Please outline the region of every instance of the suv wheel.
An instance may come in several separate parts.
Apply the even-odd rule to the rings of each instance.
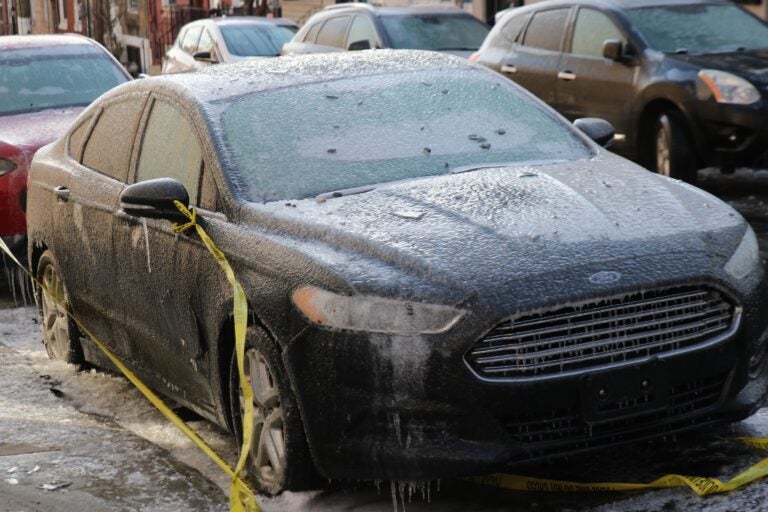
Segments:
[[[247,476],[259,492],[270,495],[276,495],[286,490],[303,490],[312,487],[316,479],[316,473],[309,451],[299,412],[275,343],[257,327],[250,327],[247,332],[244,368],[253,396],[253,420],[254,428],[247,468]],[[233,423],[238,442],[242,443],[242,415],[244,408],[243,396],[239,386],[236,358],[233,353],[230,369],[230,382]]]
[[[38,293],[39,312],[40,316],[44,343],[48,355],[51,359],[60,360],[72,364],[79,365],[83,363],[83,354],[79,339],[77,326],[67,313],[69,306],[69,298],[59,270],[58,264],[52,253],[46,249],[38,262],[37,277],[44,287]]]
[[[696,158],[692,151],[690,142],[685,129],[685,121],[679,113],[672,111],[661,114],[654,125],[652,137],[653,146],[652,169],[659,174],[678,179],[695,184],[697,171],[695,163]]]

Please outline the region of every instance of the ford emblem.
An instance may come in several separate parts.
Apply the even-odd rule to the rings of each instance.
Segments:
[[[621,273],[613,271],[601,271],[590,276],[588,279],[591,283],[601,285],[611,284],[616,282],[621,279]]]

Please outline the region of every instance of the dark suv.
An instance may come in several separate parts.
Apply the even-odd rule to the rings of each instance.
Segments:
[[[614,150],[662,174],[694,182],[699,166],[719,166],[728,171],[739,165],[751,165],[766,152],[768,107],[765,96],[768,91],[768,25],[729,1],[653,0],[583,0],[579,1],[547,1],[512,10],[497,23],[480,50],[471,59],[499,71],[533,92],[568,118],[599,117],[610,121],[617,130]]]
[[[285,44],[282,51],[284,55],[384,48],[429,50],[446,52],[467,58],[479,48],[489,31],[488,26],[462,9],[437,7],[413,8],[409,7],[395,8],[376,7],[362,3],[346,3],[329,6],[312,16],[290,42]]]

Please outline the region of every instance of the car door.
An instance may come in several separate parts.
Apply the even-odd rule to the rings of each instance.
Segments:
[[[582,117],[599,117],[611,122],[619,135],[628,133],[630,108],[634,93],[635,82],[639,68],[630,61],[619,62],[603,58],[603,43],[608,39],[619,40],[627,47],[627,38],[624,33],[607,13],[592,8],[580,7],[574,19],[572,34],[567,50],[563,55],[560,63],[556,105],[559,111],[566,117],[572,120]],[[619,136],[617,143],[621,143],[623,138]]]
[[[552,104],[556,100],[555,90],[557,78],[557,72],[561,55],[566,25],[571,8],[565,7],[539,11],[535,12],[527,26],[521,40],[521,44],[513,44],[509,52],[505,57],[501,66],[501,72],[546,102]]]
[[[119,263],[115,270],[127,318],[122,335],[130,340],[135,350],[134,365],[143,375],[166,393],[195,402],[212,404],[209,394],[207,349],[201,327],[201,310],[206,306],[199,303],[197,284],[198,272],[217,272],[216,263],[194,232],[175,234],[169,221],[158,219],[140,219],[120,212],[114,227],[114,244]],[[155,96],[151,100],[137,138],[132,183],[163,177],[173,178],[184,184],[190,196],[190,205],[215,208],[208,176],[205,172],[200,133],[182,106],[165,97]]]
[[[97,337],[105,342],[121,357],[131,357],[131,346],[125,339],[115,335],[123,319],[122,298],[114,276],[121,262],[113,250],[113,218],[118,209],[119,195],[126,184],[133,144],[147,96],[143,93],[130,93],[106,102],[92,117],[90,125],[82,124],[72,133],[70,144],[75,170],[68,184],[54,183],[57,200],[54,215],[70,227],[68,243],[53,248],[62,270],[65,282],[70,290],[73,309],[80,319]]]

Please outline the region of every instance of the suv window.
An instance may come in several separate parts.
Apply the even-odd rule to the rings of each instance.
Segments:
[[[556,9],[543,11],[535,13],[532,20],[525,33],[524,40],[524,45],[537,48],[554,51],[560,51],[562,36],[564,32],[569,9]]]
[[[319,29],[322,24],[323,23],[319,22],[314,24],[310,27],[306,33],[302,42],[314,43]]]
[[[377,37],[375,29],[369,20],[363,16],[354,16],[347,40],[346,48],[349,49],[350,44],[368,40],[369,48],[375,48],[377,45]]]
[[[513,43],[517,41],[522,29],[525,25],[530,16],[529,14],[513,17],[501,30],[501,32],[508,41]]]
[[[143,95],[133,95],[124,99],[120,99],[105,106],[94,127],[85,147],[82,157],[82,164],[113,178],[123,182],[127,181],[129,164],[133,147],[134,138],[142,112],[145,98]]]
[[[316,44],[321,45],[343,48],[350,16],[341,16],[329,19],[324,23],[317,36]]]
[[[195,26],[188,29],[181,44],[181,48],[186,52],[190,54],[195,53],[200,35],[202,31],[202,26]]]
[[[76,160],[80,160],[85,139],[89,132],[92,123],[93,117],[91,116],[83,120],[80,124],[71,134],[69,138],[69,155]]]
[[[573,54],[602,58],[603,54],[603,43],[609,39],[614,39],[619,40],[626,44],[625,38],[619,29],[615,24],[606,14],[592,9],[583,8],[579,10],[574,29],[571,50]]]
[[[178,180],[187,188],[192,206],[198,204],[198,193],[202,162],[201,148],[196,135],[186,117],[174,107],[164,101],[155,100],[141,143],[141,147],[135,181],[138,182],[156,178],[169,177]]]
[[[214,52],[214,41],[207,29],[203,29],[199,42],[197,46],[196,52],[210,52],[213,56]]]

